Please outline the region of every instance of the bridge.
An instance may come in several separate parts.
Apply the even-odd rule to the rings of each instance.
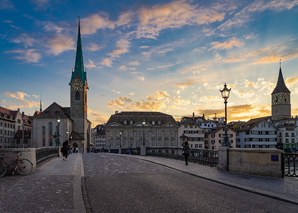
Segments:
[[[85,154],[71,154],[66,162],[61,157],[52,159],[38,167],[35,172],[27,176],[9,175],[0,178],[0,212],[135,212],[297,212],[298,204],[298,178],[267,178],[236,174],[219,170],[215,167],[210,167],[192,163],[186,166],[183,161],[158,157],[104,153],[89,153]]]

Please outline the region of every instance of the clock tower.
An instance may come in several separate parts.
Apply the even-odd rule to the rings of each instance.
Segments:
[[[76,54],[75,67],[72,73],[71,79],[69,84],[70,86],[70,117],[73,122],[72,128],[72,132],[70,136],[71,143],[79,148],[83,148],[84,149],[90,146],[87,145],[90,144],[88,132],[87,107],[87,88],[88,90],[86,73],[84,70],[83,57],[81,40],[80,27],[80,18],[79,16],[78,29],[77,45]]]
[[[283,77],[281,68],[281,64],[280,62],[280,67],[278,79],[277,84],[271,95],[272,97],[272,119],[275,120],[286,118],[291,118],[291,112],[290,93],[291,93],[287,87],[286,86]]]

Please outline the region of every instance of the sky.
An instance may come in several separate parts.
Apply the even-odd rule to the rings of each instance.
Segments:
[[[228,121],[244,120],[271,115],[271,94],[277,82],[281,58],[281,66],[285,82],[291,93],[292,116],[298,115],[298,0],[213,0],[183,0],[179,1],[159,0],[0,0],[0,59],[1,63],[0,76],[0,106],[14,110],[18,108],[31,116],[39,108],[41,99],[43,110],[54,102],[64,107],[70,107],[70,82],[72,70],[75,64],[78,19],[80,15],[84,63],[87,73],[88,87],[88,119],[95,125],[106,122],[115,111],[157,111],[169,114],[179,121],[182,116],[195,116],[216,117],[224,117],[224,101],[219,90],[226,84],[232,89],[228,102]]]

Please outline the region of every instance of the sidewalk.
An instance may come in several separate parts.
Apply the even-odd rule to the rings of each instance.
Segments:
[[[82,165],[82,154],[73,154],[68,156],[68,160],[63,162],[62,157],[52,159],[38,167],[35,172],[27,176],[15,175],[11,175],[0,178],[0,212],[70,212],[85,213],[85,208],[82,197],[81,186],[81,176],[84,176]]]
[[[273,198],[293,203],[298,205],[298,177],[272,178],[260,177],[254,176],[237,174],[228,172],[221,171],[214,167],[204,166],[199,164],[191,163],[187,166],[186,166],[184,161],[177,160],[157,157],[146,156],[126,155],[122,155],[141,159],[161,165],[202,178],[215,182],[241,189],[247,191]]]

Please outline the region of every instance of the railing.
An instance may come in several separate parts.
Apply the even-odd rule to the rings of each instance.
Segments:
[[[287,153],[283,153],[282,156],[282,170],[283,176],[294,177],[298,177],[298,154]]]
[[[189,162],[200,163],[198,164],[207,165],[213,167],[217,166],[218,162],[218,151],[209,150],[197,149],[192,149],[189,158]],[[147,151],[147,155],[152,156],[168,158],[179,160],[184,160],[184,156],[182,154],[182,149],[180,148],[149,148]]]
[[[36,151],[36,162],[37,166],[43,162],[44,161],[50,158],[54,157],[58,157],[59,155],[59,148],[37,148]]]

